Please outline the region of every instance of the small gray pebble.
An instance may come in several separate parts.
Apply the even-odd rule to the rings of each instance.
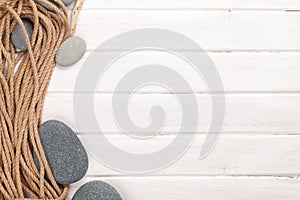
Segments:
[[[74,2],[76,0],[62,0],[63,3],[67,6]]]
[[[50,120],[42,124],[39,129],[39,133],[43,148],[48,162],[51,170],[56,181],[61,184],[70,184],[78,181],[86,174],[88,167],[88,157],[86,152],[83,146],[78,138],[71,128],[70,128],[65,124],[59,121],[54,120]],[[40,164],[37,164],[38,169]]]
[[[122,200],[122,199],[120,195],[115,188],[108,184],[104,182],[98,181],[92,181],[94,182],[89,182],[83,185],[77,190],[72,199],[73,200]]]
[[[44,3],[38,0],[36,0],[34,1],[47,9],[47,10],[52,11],[54,10],[49,6],[48,6]],[[54,4],[55,5],[56,5],[54,1],[55,0],[48,0],[49,2]]]
[[[39,0],[35,0],[35,2],[43,6],[47,9],[51,11],[52,11],[54,10]],[[67,6],[74,2],[76,0],[62,0],[62,1],[65,5],[66,6]],[[50,2],[54,4],[57,4],[53,1],[55,0],[47,0]]]
[[[59,65],[64,66],[69,66],[74,64],[82,58],[86,50],[86,44],[85,42],[82,38],[78,37],[70,37],[65,41],[64,41],[58,50],[56,56],[56,61]]]
[[[17,23],[13,30],[11,34],[11,39],[15,47],[16,48],[22,51],[26,51],[28,47],[27,46],[25,40],[25,38],[20,25]],[[22,21],[24,25],[30,40],[31,40],[33,32],[33,25],[30,20],[26,19],[22,19]]]

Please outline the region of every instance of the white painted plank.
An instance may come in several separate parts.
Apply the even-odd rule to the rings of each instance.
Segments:
[[[159,171],[151,173],[155,175],[209,175],[213,176],[232,175],[252,176],[256,175],[283,176],[292,176],[300,174],[300,144],[300,136],[294,135],[274,135],[270,136],[266,135],[238,135],[224,134],[219,141],[210,155],[202,160],[198,159],[202,148],[205,136],[200,135],[196,136],[195,141],[181,158],[171,165]],[[159,151],[172,142],[176,136],[157,136],[151,139],[143,140],[130,137],[124,134],[113,135],[105,133],[105,137],[117,148],[133,154],[145,154]],[[109,167],[104,161],[100,160],[94,156],[93,152],[89,151],[89,157],[90,163],[89,165],[88,176],[104,176],[125,175]],[[110,150],[99,147],[99,151],[110,156]],[[102,140],[96,134],[94,140]],[[175,148],[181,148],[181,144],[177,144]],[[80,135],[81,139],[86,137],[86,135]],[[144,164],[140,162],[140,167]],[[127,160],[128,164],[132,161]]]
[[[223,131],[232,133],[239,132],[275,134],[277,133],[290,134],[300,134],[300,103],[300,94],[232,94],[226,96],[226,116],[223,128]],[[162,107],[165,111],[166,115],[165,123],[161,133],[177,133],[181,125],[181,111],[196,112],[195,106],[187,106],[181,107],[177,100],[176,95],[168,94],[137,94],[132,96],[131,100],[128,107],[128,112],[133,123],[140,127],[146,127],[150,125],[151,121],[150,111],[153,106],[158,105]],[[99,132],[98,129],[89,128],[90,126],[84,128],[76,127],[74,122],[73,97],[72,93],[67,94],[49,93],[46,99],[44,110],[44,121],[52,118],[65,121],[73,128],[77,128],[77,132]],[[120,132],[119,126],[115,123],[112,107],[112,94],[94,94],[95,113],[96,119],[103,132]],[[212,115],[210,95],[194,95],[198,104],[199,118],[199,126],[197,131],[204,133],[208,130],[211,120],[211,113]],[[115,111],[120,115],[122,119],[128,118],[126,114],[120,111]],[[184,126],[188,132],[191,128],[191,124],[185,124]],[[84,118],[87,124],[91,124],[90,123],[83,114]],[[82,107],[84,110],[86,105],[82,103]],[[86,93],[80,93],[80,95],[89,95]],[[160,122],[155,122],[156,126]],[[142,130],[141,134],[145,133]]]
[[[226,93],[239,92],[296,92],[300,91],[300,53],[211,53],[207,53],[214,63],[219,73],[224,85]],[[197,74],[189,64],[182,59],[166,52],[138,51],[130,54],[119,59],[110,66],[108,71],[99,79],[100,83],[96,90],[98,92],[114,92],[117,84],[124,76],[140,66],[152,64],[158,64],[166,66],[180,74],[190,85],[194,92],[198,93],[207,92],[207,88],[204,83],[202,77]],[[91,52],[87,52],[85,56],[80,62],[69,68],[65,68],[57,67],[54,72],[52,80],[48,92],[73,92],[77,78],[82,68],[86,67],[84,64]],[[110,52],[97,52],[99,55],[95,61],[95,65],[87,67],[97,69],[100,65],[101,60],[113,54]],[[148,87],[140,88],[139,92],[157,93],[158,92],[170,92],[160,87]],[[180,82],[177,88],[172,88],[174,92],[181,93],[191,93],[192,91],[180,89]],[[129,91],[122,90],[118,92],[133,92]],[[220,92],[218,91],[209,91],[212,92]]]
[[[292,51],[299,50],[300,32],[300,12],[245,12],[239,11],[233,12],[213,11],[215,12],[197,11],[179,11],[145,10],[141,11],[137,10],[132,11],[116,10],[118,11],[95,10],[83,10],[80,15],[76,35],[82,36],[86,41],[89,50],[93,50],[100,44],[114,36],[127,31],[144,28],[158,28],[176,31],[190,38],[196,42],[206,50],[223,51],[233,51],[231,50],[250,51],[256,50],[263,51]],[[174,49],[179,48],[189,50],[191,47],[179,47],[180,43],[174,43]],[[111,49],[121,49],[120,44],[111,47]]]
[[[95,0],[86,0],[85,2],[84,9],[146,9],[300,9],[300,0],[253,0],[249,1],[233,0],[184,0],[186,1],[178,0],[154,0],[150,1],[146,0],[101,0],[103,1]]]
[[[154,200],[197,200],[202,199],[225,200],[251,200],[255,199],[272,200],[280,200],[284,199],[295,200],[300,198],[300,192],[296,192],[300,190],[299,179],[264,177],[252,177],[248,178],[232,177],[137,177],[116,177],[110,178],[101,177],[97,178],[86,178],[70,188],[69,196],[72,197],[77,188],[84,183],[89,181],[100,180],[110,183],[119,191],[124,200]]]

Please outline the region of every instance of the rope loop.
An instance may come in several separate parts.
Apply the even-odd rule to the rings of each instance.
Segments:
[[[54,0],[55,4],[51,3],[47,0],[39,0],[40,5],[33,0],[0,0],[0,159],[0,199],[10,200],[13,199],[21,200],[44,199],[63,200],[67,198],[68,186],[64,185],[59,185],[55,180],[45,156],[39,136],[38,129],[41,122],[43,105],[46,93],[55,65],[55,56],[58,49],[62,43],[71,33],[71,27],[68,20],[68,11],[61,0]],[[28,51],[19,51],[14,46],[10,37],[12,32],[17,24],[20,26],[27,46]],[[84,0],[78,0],[73,12],[72,23],[72,33],[75,29],[78,13]],[[32,36],[28,35],[23,19],[29,20],[33,26]],[[36,166],[36,161],[34,157],[39,161],[39,167]],[[48,9],[42,7],[43,3]]]

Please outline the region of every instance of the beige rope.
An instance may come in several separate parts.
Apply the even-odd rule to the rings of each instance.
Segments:
[[[71,34],[73,34],[75,32],[76,28],[76,26],[79,14],[84,2],[84,0],[77,0],[75,4],[74,8],[72,12],[71,25]]]
[[[40,1],[53,9],[53,11],[48,10],[31,0],[0,0],[0,113],[0,199],[16,199],[20,200],[31,199],[51,199],[62,200],[67,198],[68,186],[57,184],[48,165],[41,143],[38,132],[38,128],[41,122],[42,110],[47,88],[55,65],[55,56],[58,49],[62,43],[70,34],[71,29],[68,20],[68,12],[61,0],[55,0],[57,6],[51,3],[47,0],[38,0]],[[25,37],[25,40],[29,51],[17,53],[10,39],[10,34],[17,23],[19,24]],[[22,19],[30,19],[34,28],[32,38],[27,35]],[[84,0],[79,0],[76,4],[72,21],[73,32],[75,30],[78,13]],[[33,159],[33,152],[36,154],[40,164],[40,169],[37,169]],[[45,178],[46,173],[48,178]]]

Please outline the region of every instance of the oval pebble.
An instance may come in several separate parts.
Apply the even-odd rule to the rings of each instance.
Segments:
[[[46,8],[47,10],[52,11],[54,10],[49,6],[48,6],[44,3],[39,0],[35,0],[36,3]],[[54,1],[55,0],[48,0],[49,2],[55,5],[56,5]]]
[[[74,2],[76,0],[62,0],[63,3],[67,6]]]
[[[54,120],[50,120],[42,124],[39,129],[39,133],[42,145],[50,168],[56,181],[61,184],[70,184],[78,181],[86,174],[88,167],[88,157],[86,152],[83,146],[78,138],[71,128],[70,128],[65,124],[59,121]]]
[[[11,38],[13,45],[14,43],[15,48],[20,50],[21,51],[26,51],[28,47],[27,46],[25,40],[25,38],[20,25],[17,23],[13,30],[11,34]],[[24,25],[30,40],[31,40],[33,31],[33,25],[30,20],[26,19],[22,19],[22,21]]]
[[[35,2],[41,5],[47,9],[51,11],[52,11],[54,10],[39,0],[35,0]],[[74,2],[76,0],[62,0],[62,2],[63,2],[65,6],[67,6]],[[55,4],[54,0],[47,0],[50,2]]]
[[[65,41],[64,41],[58,50],[56,56],[56,61],[59,65],[64,66],[69,66],[74,64],[82,58],[86,50],[86,44],[85,42],[82,38],[78,37],[70,37]]]
[[[120,195],[116,189],[110,185],[104,182],[100,181],[92,181],[94,182],[89,182],[83,185],[77,190],[72,199],[73,200],[122,200],[121,196]]]

